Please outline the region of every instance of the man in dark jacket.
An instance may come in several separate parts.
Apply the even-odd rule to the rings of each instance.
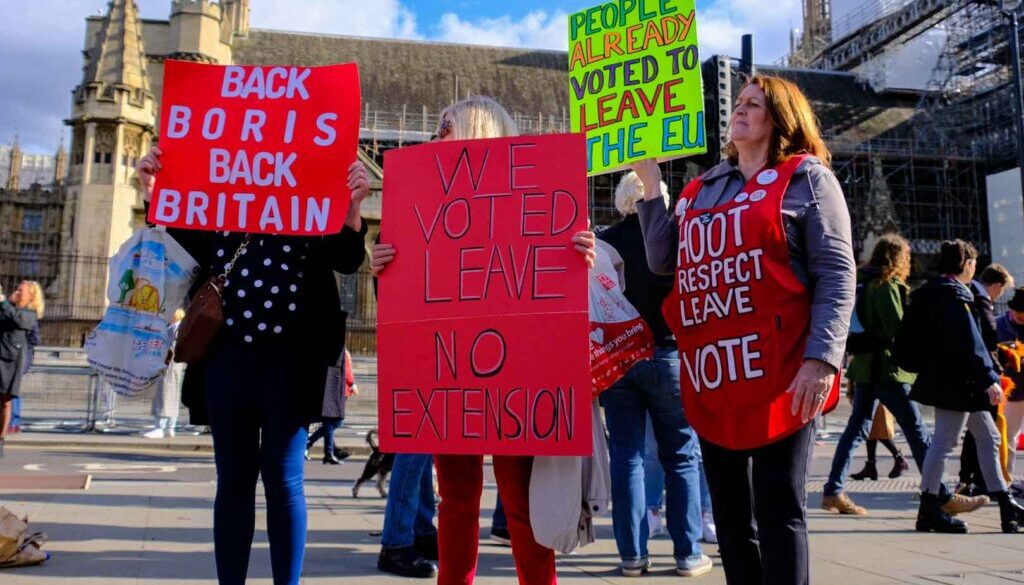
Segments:
[[[983,271],[979,279],[972,280],[970,285],[974,300],[973,308],[980,327],[981,333],[986,349],[991,353],[995,354],[998,341],[994,303],[998,301],[1006,291],[1013,288],[1014,280],[1006,268],[998,264],[992,264]],[[974,437],[969,430],[964,437],[961,455],[960,484],[957,491],[968,494],[983,494],[987,492],[977,458]],[[996,416],[997,406],[989,410],[992,415]],[[998,360],[994,360],[997,370],[1000,370]]]
[[[982,339],[980,327],[972,309],[974,298],[968,286],[975,273],[977,253],[973,246],[960,240],[943,243],[940,253],[939,275],[912,294],[910,307],[905,319],[906,326],[897,342],[897,351],[903,365],[919,371],[910,398],[935,407],[935,433],[922,469],[921,501],[917,523],[917,531],[966,533],[966,524],[945,514],[941,509],[938,496],[946,460],[958,440],[966,422],[975,437],[977,454],[987,486],[1000,505],[1003,532],[1016,532],[1024,517],[1024,509],[1010,496],[999,462],[999,432],[988,410],[1002,400],[1002,390],[992,358]]]

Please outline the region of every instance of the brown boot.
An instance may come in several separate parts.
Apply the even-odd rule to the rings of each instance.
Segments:
[[[822,500],[822,509],[829,512],[847,515],[868,516],[868,511],[864,508],[855,504],[855,502],[845,493],[840,493],[833,496],[824,496]]]
[[[987,496],[978,496],[970,497],[955,493],[951,496],[950,500],[941,506],[942,511],[951,516],[959,514],[972,512],[988,504],[990,500]]]

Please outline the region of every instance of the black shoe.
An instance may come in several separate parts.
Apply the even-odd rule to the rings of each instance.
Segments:
[[[1024,506],[1006,491],[992,495],[998,501],[1000,510],[1001,528],[1004,533],[1015,533],[1019,531],[1024,522]]]
[[[850,476],[852,480],[861,481],[867,479],[874,481],[878,481],[878,474],[874,460],[867,460],[864,467],[861,471]]]
[[[409,578],[434,578],[437,574],[437,565],[433,562],[420,557],[413,546],[397,548],[382,548],[378,560],[378,570],[388,573]]]
[[[921,494],[919,512],[915,528],[919,532],[931,532],[955,534],[965,534],[969,531],[966,523],[949,515],[942,510],[937,496],[926,492]]]
[[[323,464],[337,465],[341,464],[341,462],[334,453],[327,451],[326,450],[323,459]]]
[[[351,456],[351,453],[345,449],[335,448],[334,453],[335,457],[340,461],[344,461]]]
[[[904,472],[909,470],[909,466],[905,458],[901,455],[897,455],[895,458],[893,467],[887,476],[891,479],[899,478]]]
[[[419,536],[415,537],[414,548],[417,554],[424,559],[431,561],[436,561],[439,559],[438,544],[438,539],[436,534],[427,536]]]

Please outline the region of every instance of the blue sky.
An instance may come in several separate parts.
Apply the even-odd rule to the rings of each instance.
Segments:
[[[253,27],[323,33],[566,50],[567,14],[600,3],[593,0],[250,0]],[[81,52],[84,41],[84,20],[88,15],[106,12],[107,0],[35,0],[28,2],[0,1],[0,79],[4,79],[4,89],[0,94],[0,144],[9,144],[17,131],[26,152],[52,153],[66,130],[61,121],[70,115],[70,92],[81,79]],[[759,63],[773,63],[788,51],[790,29],[801,27],[801,0],[698,0],[698,30],[703,58],[722,53],[738,55],[741,33],[755,33]],[[167,19],[170,11],[170,0],[135,0],[144,18]]]

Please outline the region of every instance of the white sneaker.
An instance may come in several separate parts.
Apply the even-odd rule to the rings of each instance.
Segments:
[[[169,428],[165,430],[166,436],[166,437],[171,438],[175,437],[175,432],[173,428]]]
[[[625,577],[641,577],[650,570],[652,564],[649,558],[645,557],[640,559],[629,561],[622,561],[620,565],[621,574]]]
[[[695,577],[703,575],[710,572],[713,568],[713,563],[710,557],[703,554],[699,554],[676,561],[676,572],[679,576],[686,577]]]
[[[155,428],[143,434],[142,433],[142,437],[149,439],[161,439],[166,437],[166,431],[161,428]]]
[[[718,544],[717,531],[712,514],[708,513],[703,513],[702,530],[702,539],[705,543],[712,544]]]
[[[658,537],[667,535],[667,530],[661,515],[650,509],[646,511],[649,530],[649,538],[653,539]]]

